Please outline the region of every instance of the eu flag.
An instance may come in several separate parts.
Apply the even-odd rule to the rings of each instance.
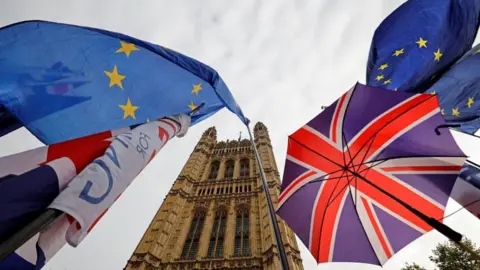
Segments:
[[[234,113],[246,124],[247,120],[224,82],[214,69],[196,60],[169,49],[122,34],[99,29],[44,21],[26,21],[0,28],[0,105],[5,107],[10,115],[8,124],[0,124],[0,128],[12,130],[12,117],[22,124],[44,143],[50,144],[118,128],[140,124],[162,117],[189,112],[201,104],[206,104],[192,116],[192,125],[201,121],[225,107]]]
[[[424,92],[442,72],[471,48],[479,27],[480,0],[409,0],[392,12],[377,28],[372,39],[367,66],[367,85],[406,92]]]
[[[470,134],[474,134],[480,127],[480,72],[480,44],[473,48],[439,78],[431,88],[427,90],[427,93],[436,94],[445,119],[448,124],[457,124],[461,125],[459,129]]]

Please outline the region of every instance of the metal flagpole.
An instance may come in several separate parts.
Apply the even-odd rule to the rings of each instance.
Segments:
[[[0,244],[0,262],[9,255],[20,247],[31,238],[48,226],[64,213],[60,210],[54,209],[48,209],[39,216],[31,222]]]
[[[289,269],[285,251],[281,237],[280,230],[277,222],[276,217],[271,199],[270,194],[263,167],[261,162],[260,157],[251,132],[249,125],[247,123],[247,127],[252,145],[254,149],[255,154],[258,166],[259,166],[260,175],[262,180],[263,188],[265,194],[269,212],[270,219],[272,224],[279,253],[280,258],[282,266],[284,270],[288,270]]]

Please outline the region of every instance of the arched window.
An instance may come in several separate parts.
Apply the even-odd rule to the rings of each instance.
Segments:
[[[224,238],[225,234],[226,221],[227,211],[218,211],[215,216],[215,217],[210,238],[210,241],[208,249],[207,257],[222,257],[223,255]]]
[[[196,212],[192,220],[189,232],[183,248],[181,258],[184,259],[194,259],[198,250],[199,241],[203,226],[205,217],[205,212]]]
[[[215,161],[211,163],[211,167],[209,177],[209,179],[216,179],[217,177],[218,172],[220,164],[220,162],[219,161]]]
[[[237,212],[236,221],[235,239],[234,250],[234,256],[250,256],[249,235],[249,214],[247,209],[242,209]]]
[[[249,177],[250,172],[249,169],[249,160],[247,159],[242,159],[240,162],[240,177]]]
[[[225,177],[226,178],[233,178],[234,170],[234,162],[233,160],[229,160],[226,162]]]

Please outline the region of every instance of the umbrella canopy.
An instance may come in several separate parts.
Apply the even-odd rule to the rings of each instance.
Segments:
[[[281,192],[277,207],[277,214],[285,220],[309,249],[318,262],[357,262],[382,265],[394,254],[409,243],[432,229],[430,225],[385,193],[390,194],[429,217],[442,220],[449,196],[466,156],[458,146],[448,128],[437,134],[434,129],[445,124],[435,95],[398,92],[358,84],[305,125],[288,137],[288,149]]]

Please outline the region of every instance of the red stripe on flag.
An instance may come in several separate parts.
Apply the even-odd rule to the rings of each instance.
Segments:
[[[177,131],[176,125],[175,125],[164,119],[160,119],[159,121],[167,124],[174,130],[174,133],[178,132]]]
[[[169,139],[169,135],[167,131],[162,127],[159,127],[159,137],[162,142],[163,142]],[[166,140],[163,139],[165,138]]]
[[[48,147],[47,160],[39,165],[43,165],[58,158],[67,157],[74,163],[77,173],[79,173],[96,158],[103,155],[111,142],[106,140],[112,137],[111,131],[101,133],[79,138],[51,145]]]
[[[350,146],[349,151],[357,155],[355,159],[354,164],[360,163],[362,159],[366,156],[368,161],[368,156],[377,151],[381,147],[385,147],[385,144],[393,137],[403,130],[409,127],[417,121],[437,108],[438,108],[438,104],[436,100],[425,95],[418,95],[390,111],[376,120],[372,121],[364,131],[361,131],[360,135],[355,140],[350,142]],[[373,143],[369,141],[374,139]]]
[[[365,198],[361,197],[362,202],[366,210],[369,219],[381,244],[382,248],[386,254],[387,258],[391,258],[392,254],[386,242],[386,240],[383,236],[378,223],[377,223],[372,210],[370,206]]]
[[[326,243],[330,244],[331,240],[331,235],[330,238],[322,232],[322,224],[332,221],[326,213],[327,205],[329,204],[334,192],[336,188],[337,180],[331,181],[327,180],[322,182],[322,186],[320,188],[318,198],[315,209],[314,209],[312,218],[313,220],[312,224],[311,237],[311,245],[310,250],[317,260],[324,259],[324,256],[321,256],[322,249],[329,248]],[[329,177],[334,178],[339,177],[342,173],[334,173]],[[324,225],[326,228],[331,226],[327,225]],[[339,182],[339,186],[341,185]],[[322,237],[326,236],[326,238]]]
[[[310,171],[306,173],[299,177],[293,182],[288,186],[287,187],[280,195],[278,199],[279,202],[283,200],[283,199],[294,187],[298,183],[311,176],[317,173],[314,171]]]
[[[323,225],[321,230],[321,234],[319,254],[319,262],[325,262],[329,261],[330,255],[331,250],[332,252],[332,244],[334,244],[332,240],[336,237],[335,232],[335,228],[337,221],[337,216],[341,214],[342,209],[341,208],[343,198],[346,192],[348,192],[348,187],[345,185],[348,183],[348,179],[345,177],[337,180],[339,181],[336,188],[332,192],[330,203],[327,207],[325,214]]]
[[[402,218],[410,223],[427,232],[433,229],[426,223],[399,203],[392,199],[386,195],[362,180],[357,179],[355,187],[361,192],[371,199]],[[410,198],[405,202],[415,207],[423,206],[418,204],[423,201],[419,200],[413,200],[415,198]],[[401,199],[404,199],[404,196],[398,196],[395,192],[395,195]],[[443,216],[443,212],[441,212],[441,215],[438,214],[433,217]],[[432,204],[429,202],[427,203],[430,205]],[[389,190],[395,190],[394,188]],[[440,209],[437,213],[440,213]],[[415,201],[415,203],[410,202]]]

